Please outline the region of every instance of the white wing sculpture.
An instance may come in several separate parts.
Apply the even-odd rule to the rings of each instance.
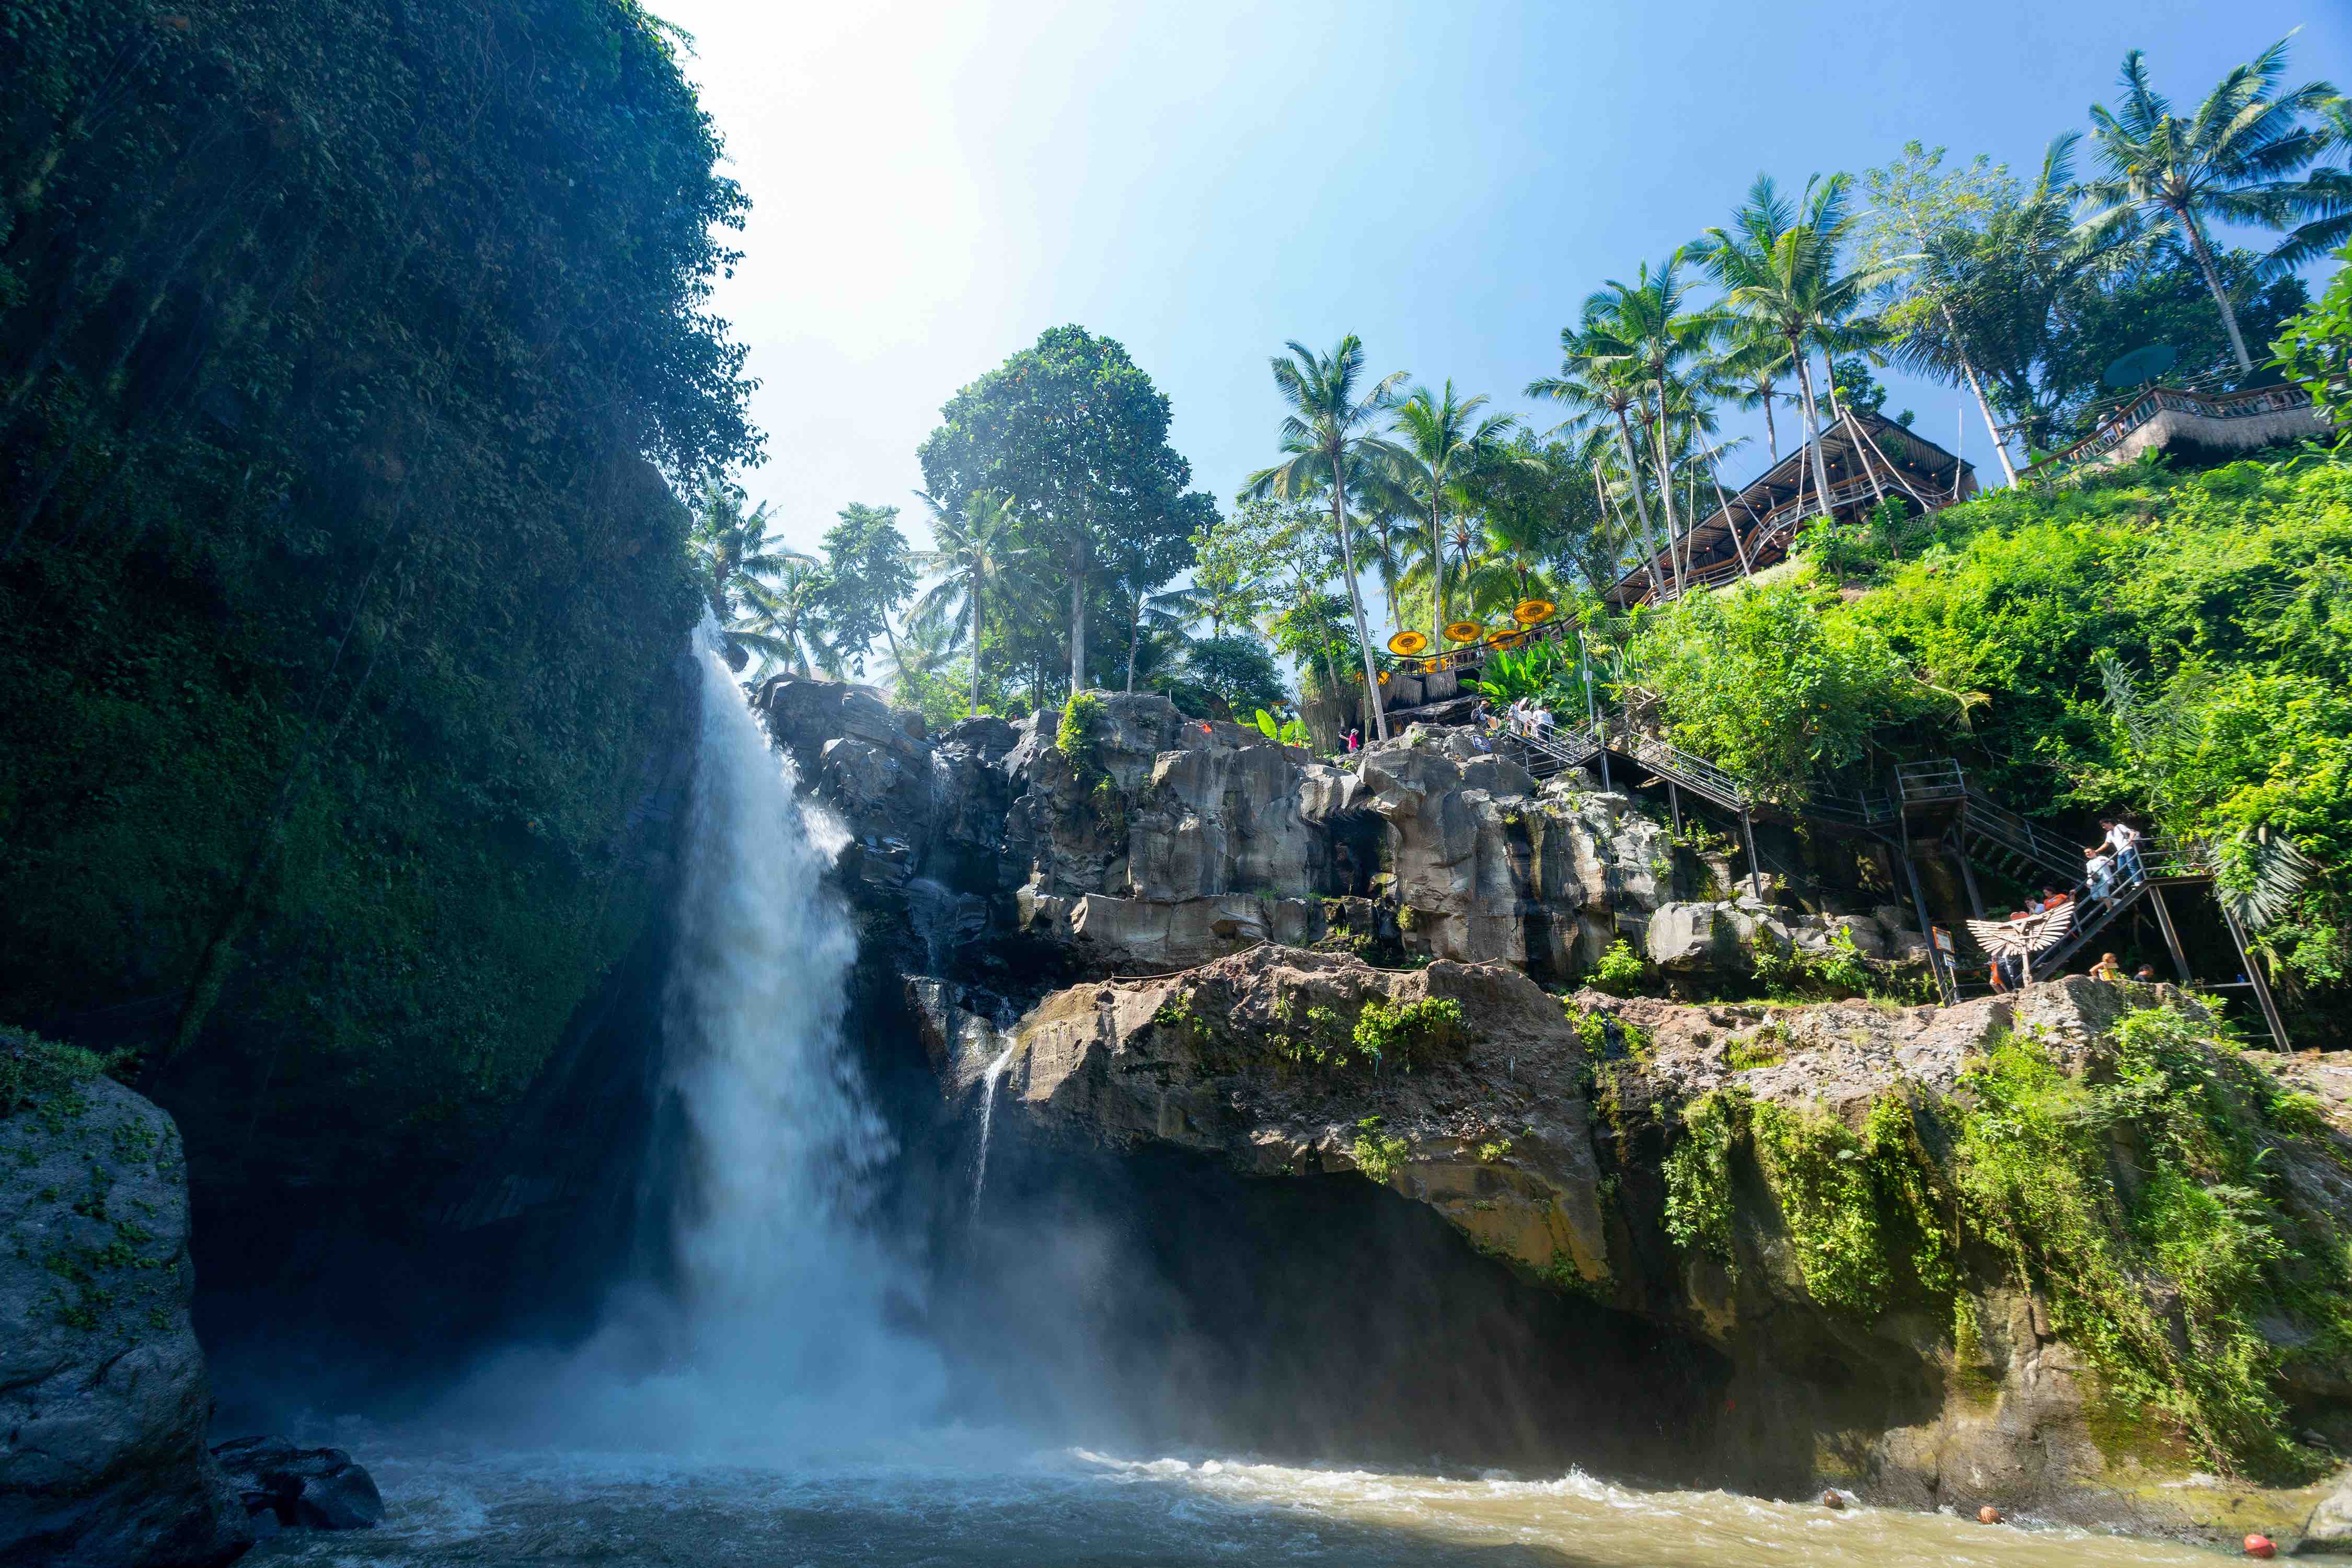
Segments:
[[[1982,949],[1995,960],[2013,956],[2019,958],[2024,981],[2031,983],[2031,954],[2052,947],[2063,940],[2070,929],[2074,907],[2071,901],[2052,910],[2034,912],[2009,921],[1967,921],[1968,927]]]

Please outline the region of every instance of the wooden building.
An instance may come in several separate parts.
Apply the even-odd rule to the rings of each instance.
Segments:
[[[1914,431],[1877,415],[1855,413],[1829,427],[1820,441],[1830,488],[1826,508],[1817,491],[1808,442],[1717,507],[1712,485],[1698,490],[1707,514],[1672,541],[1675,564],[1659,556],[1627,572],[1605,596],[1619,608],[1666,602],[1689,588],[1717,586],[1786,559],[1801,521],[1827,513],[1842,521],[1858,518],[1885,499],[1899,499],[1916,510],[1932,511],[1976,495],[1974,466]]]

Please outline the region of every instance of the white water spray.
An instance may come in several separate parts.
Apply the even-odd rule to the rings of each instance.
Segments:
[[[841,1033],[856,940],[846,909],[823,880],[845,836],[794,795],[793,763],[776,752],[717,648],[716,626],[707,621],[696,641],[702,679],[700,744],[682,868],[677,948],[665,1008],[667,1079],[687,1121],[687,1167],[676,1196],[677,1287],[697,1371],[741,1398],[747,1415],[847,1405],[866,1419],[929,1396],[937,1383],[929,1352],[885,1326],[886,1301],[903,1282],[864,1224],[875,1172],[896,1150],[867,1099]]]
[[[1003,1050],[991,1063],[984,1074],[972,1200],[975,1211],[984,1186],[992,1117],[992,1106],[999,1082],[1008,1069],[1019,1045],[1017,1037],[1008,1041]]]

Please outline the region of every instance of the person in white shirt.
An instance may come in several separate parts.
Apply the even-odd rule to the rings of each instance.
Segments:
[[[2111,893],[2110,880],[2114,864],[2113,858],[2103,852],[2102,847],[2085,850],[2085,871],[2088,897],[2094,900],[2108,898]]]
[[[2114,819],[2101,819],[2100,826],[2103,831],[2102,844],[2087,853],[2095,853],[2101,848],[2111,850],[2121,877],[2126,884],[2139,880],[2143,874],[2138,847],[2141,836],[2130,826]]]

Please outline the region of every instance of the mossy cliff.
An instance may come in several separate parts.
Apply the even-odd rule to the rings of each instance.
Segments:
[[[294,6],[40,0],[0,12],[0,86],[12,132],[0,149],[0,1015],[75,1041],[138,1051],[137,1080],[181,1116],[198,1196],[268,1219],[335,1223],[360,1203],[410,1205],[509,1105],[659,898],[664,769],[692,722],[676,666],[698,613],[676,491],[750,450],[735,351],[701,308],[743,199],[713,168],[719,149],[657,26],[625,0],[320,0]]]
[[[1038,1121],[1072,1136],[1194,1147],[1266,1178],[1367,1177],[1433,1206],[1481,1248],[1546,1281],[1715,1345],[1735,1368],[1697,1470],[1704,1478],[1793,1493],[1829,1483],[1912,1507],[1981,1503],[2086,1522],[2220,1536],[2256,1527],[2294,1533],[2338,1451],[2352,1450],[2352,1142],[2286,1065],[2237,1048],[2182,992],[2068,980],[1949,1009],[1864,1003],[1702,1007],[1542,990],[1508,965],[1440,962],[1415,972],[1377,971],[1349,956],[1267,947],[1164,979],[1087,984],[1052,994],[1020,1022],[1010,1081]]]

